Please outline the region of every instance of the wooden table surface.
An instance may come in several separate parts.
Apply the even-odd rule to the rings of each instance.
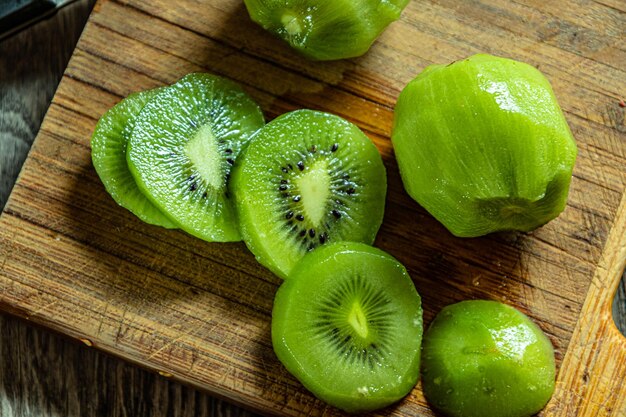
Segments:
[[[0,315],[0,417],[27,416],[173,416],[243,416],[252,414],[196,390],[143,370],[59,335],[6,315]],[[0,42],[0,209],[4,206],[13,184],[43,117],[91,8],[94,0],[80,0],[63,9],[54,16]],[[626,326],[626,293],[623,280],[614,304],[614,316],[623,333]]]

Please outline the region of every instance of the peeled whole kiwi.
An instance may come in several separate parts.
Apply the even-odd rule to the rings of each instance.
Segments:
[[[434,65],[427,68],[404,88],[397,102],[392,140],[404,186],[409,195],[434,216],[455,236],[474,237],[497,231],[511,230],[530,231],[557,217],[565,207],[577,149],[575,142],[548,80],[536,68],[521,62],[488,55],[477,55],[448,65]]]

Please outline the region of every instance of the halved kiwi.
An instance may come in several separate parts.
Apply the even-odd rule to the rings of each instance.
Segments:
[[[310,110],[300,110],[283,115],[271,122],[258,132],[242,154],[233,174],[232,185],[237,203],[241,232],[246,243],[259,262],[284,279],[302,256],[320,246],[335,241],[354,241],[372,243],[382,222],[386,190],[386,172],[376,146],[356,126],[337,116]]]
[[[258,105],[235,83],[212,74],[195,73],[186,76],[168,88],[159,92],[148,102],[139,115],[128,145],[128,165],[140,189],[160,210],[168,215],[180,228],[193,235],[208,241],[236,241],[241,239],[232,199],[228,189],[228,181],[232,167],[241,149],[255,132],[264,124],[263,115]]]
[[[550,399],[555,387],[555,360],[552,344],[537,325],[532,322],[529,317],[512,307],[495,301],[473,300],[447,306],[437,315],[424,336],[422,361],[423,387],[426,398],[438,410],[451,417],[528,417],[540,411]]]
[[[419,375],[420,349],[423,326],[421,300],[405,268],[395,259],[381,250],[359,243],[341,242],[322,247],[303,258],[277,292],[272,315],[272,339],[274,349],[280,361],[309,390],[319,398],[334,406],[350,412],[362,412],[384,407],[401,399],[415,386]]]
[[[398,19],[404,7],[408,4],[409,0],[244,0],[251,18],[265,29],[282,38],[298,51],[309,58],[320,60],[332,60],[360,56],[368,50],[374,41],[390,23]]]
[[[136,117],[148,101],[162,89],[155,89],[131,94],[105,113],[98,122],[91,139],[92,157],[93,164],[107,191],[118,204],[130,211],[142,220],[147,223],[168,228],[176,228],[176,225],[146,198],[137,186],[134,178],[128,168],[126,156],[127,144],[135,123]]]

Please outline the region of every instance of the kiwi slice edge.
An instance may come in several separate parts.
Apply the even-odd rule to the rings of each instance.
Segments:
[[[357,241],[372,244],[383,219],[386,189],[386,175],[384,165],[376,147],[356,126],[335,115],[311,110],[297,110],[278,117],[259,130],[243,153],[233,172],[232,184],[242,235],[248,247],[260,263],[282,278],[287,278],[292,268],[303,255],[333,241]]]
[[[206,241],[241,241],[235,210],[229,190],[230,173],[240,151],[250,138],[264,123],[263,115],[258,105],[234,82],[212,74],[204,73],[191,73],[154,97],[144,108],[139,116],[128,145],[128,165],[139,187],[150,200],[185,231]]]
[[[178,227],[170,219],[148,200],[138,187],[128,167],[126,159],[127,144],[138,115],[147,102],[164,87],[130,94],[107,111],[99,120],[95,128],[90,141],[91,149],[92,163],[108,194],[115,200],[117,204],[125,208],[146,223],[170,229]]]

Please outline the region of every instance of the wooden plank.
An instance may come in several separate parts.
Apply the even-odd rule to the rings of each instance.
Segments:
[[[387,167],[389,182],[386,217],[376,244],[406,264],[423,299],[427,324],[444,305],[469,298],[487,298],[508,302],[532,316],[554,343],[560,369],[559,392],[546,414],[567,416],[566,391],[597,397],[608,391],[607,368],[589,363],[572,371],[570,355],[597,355],[601,346],[577,352],[575,344],[585,332],[587,310],[596,311],[589,297],[609,297],[606,285],[598,289],[592,282],[617,283],[603,272],[619,252],[624,205],[626,144],[623,126],[624,113],[614,95],[626,87],[619,38],[623,13],[596,1],[578,0],[568,7],[591,12],[593,18],[570,11],[561,16],[554,12],[565,3],[546,4],[530,1],[411,2],[400,21],[392,25],[365,57],[332,63],[310,63],[250,22],[240,1],[222,0],[208,3],[185,0],[176,9],[166,0],[141,1],[101,0],[91,17],[0,222],[0,307],[89,342],[97,347],[258,410],[283,415],[339,413],[312,397],[280,366],[271,349],[269,325],[273,295],[281,281],[259,266],[243,244],[208,244],[180,232],[147,226],[113,203],[101,185],[91,164],[88,141],[99,116],[128,93],[170,83],[190,71],[210,71],[236,80],[259,102],[269,119],[295,108],[308,107],[334,112],[358,124],[376,144]],[[498,234],[476,239],[456,239],[404,193],[389,140],[395,100],[403,86],[429,63],[451,61],[477,52],[488,52],[514,57],[539,66],[552,82],[580,148],[567,209],[559,218],[533,233]],[[383,412],[387,415],[432,415],[418,387],[398,406]],[[616,396],[608,400],[609,407],[624,407],[618,400],[624,387],[613,385]],[[579,369],[598,376],[580,385]],[[576,43],[566,41],[576,33],[585,35]],[[610,350],[619,366],[624,357]],[[606,343],[613,350],[619,342]]]

